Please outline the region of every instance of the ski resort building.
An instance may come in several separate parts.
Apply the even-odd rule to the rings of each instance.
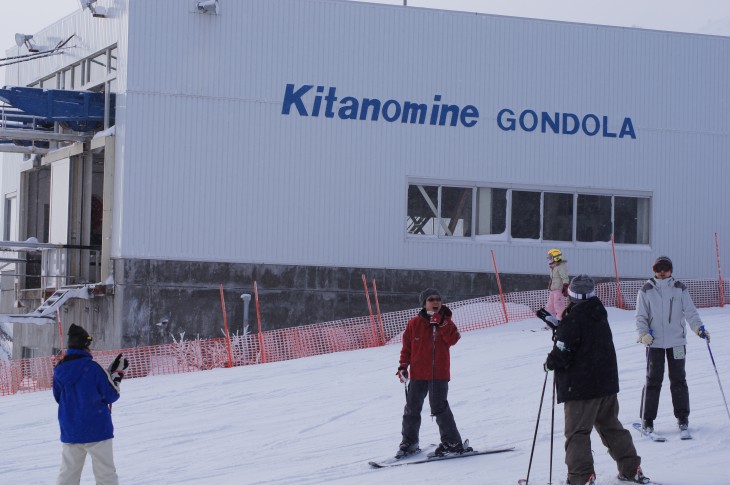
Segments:
[[[6,53],[7,74],[0,95],[0,150],[2,154],[3,249],[0,308],[14,324],[14,357],[50,355],[59,344],[56,323],[85,325],[95,337],[95,348],[119,348],[171,342],[171,335],[221,336],[221,293],[225,295],[231,332],[241,332],[245,316],[242,294],[251,294],[256,281],[264,330],[367,314],[362,275],[376,281],[381,311],[414,308],[419,290],[433,285],[451,301],[510,291],[547,288],[547,250],[562,249],[572,275],[584,272],[599,279],[646,278],[657,255],[670,255],[679,278],[718,278],[716,239],[720,249],[730,241],[730,225],[725,221],[730,203],[730,90],[730,38],[526,19],[335,0],[99,0],[28,37],[21,35]]]

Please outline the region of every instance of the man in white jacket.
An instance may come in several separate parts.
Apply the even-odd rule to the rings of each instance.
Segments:
[[[655,276],[647,281],[638,293],[635,316],[639,342],[647,346],[647,369],[646,382],[642,395],[641,415],[643,427],[649,432],[653,432],[653,422],[656,417],[664,372],[665,356],[667,364],[674,412],[679,428],[684,434],[687,430],[690,410],[688,389],[685,370],[686,340],[686,324],[700,337],[710,341],[709,332],[705,330],[694,304],[685,285],[672,276],[673,266],[672,261],[667,256],[661,256],[654,261],[653,269]]]

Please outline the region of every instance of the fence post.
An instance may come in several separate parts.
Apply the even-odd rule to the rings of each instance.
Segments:
[[[615,275],[616,279],[617,291],[617,305],[619,309],[624,309],[623,304],[621,292],[620,287],[620,282],[617,267],[617,263],[615,250],[614,239],[614,235],[612,232],[611,237],[611,245],[613,257]]]
[[[260,314],[258,293],[257,288],[257,284],[254,280],[254,292],[256,311],[257,318],[258,324],[258,334],[260,350],[260,363],[266,363],[265,354],[264,343],[262,331]]]
[[[385,345],[386,342],[385,337],[383,324],[381,316],[381,312],[379,306],[379,302],[377,294],[377,289],[375,280],[373,278],[372,282],[375,301],[376,306],[377,316],[380,332],[382,345]]]
[[[496,263],[496,261],[493,250],[490,250],[492,258],[499,291],[501,301],[505,318],[505,323],[509,322],[504,296],[501,285],[499,274]]]
[[[227,320],[223,288],[222,284],[220,284],[220,292],[222,309],[224,325],[226,346],[229,360],[228,363],[228,367],[233,367],[233,358],[230,339],[230,335]]]
[[[721,271],[719,245],[717,232],[715,232],[715,238],[716,250],[718,270],[719,283],[719,287],[720,307],[724,307],[724,286]]]
[[[63,358],[65,350],[64,349],[63,337],[62,326],[60,317],[60,313],[57,309],[56,313],[57,315],[57,320],[58,328],[60,343],[61,354],[61,358]]]
[[[366,296],[367,304],[368,307],[370,320],[373,332],[373,346],[377,346],[379,341],[377,333],[377,327],[375,323],[368,288],[366,282],[366,277],[364,273],[362,273],[362,279]]]
[[[243,358],[244,364],[248,362],[249,330],[249,307],[251,298],[250,294],[245,293],[240,296],[244,303],[243,312],[243,323],[242,340]]]

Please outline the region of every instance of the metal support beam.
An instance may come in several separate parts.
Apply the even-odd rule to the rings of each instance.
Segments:
[[[51,150],[47,149],[34,147],[26,147],[18,146],[11,144],[0,144],[0,152],[8,153],[31,154],[39,154],[43,155],[47,154]]]
[[[84,142],[90,138],[90,136],[58,133],[47,131],[16,129],[6,129],[0,128],[0,139],[19,140],[38,141],[36,140],[54,141]]]

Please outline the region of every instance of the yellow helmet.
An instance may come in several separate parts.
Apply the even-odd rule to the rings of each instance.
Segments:
[[[561,251],[555,248],[548,250],[547,257],[547,259],[551,261],[558,262],[562,260],[562,255]]]

